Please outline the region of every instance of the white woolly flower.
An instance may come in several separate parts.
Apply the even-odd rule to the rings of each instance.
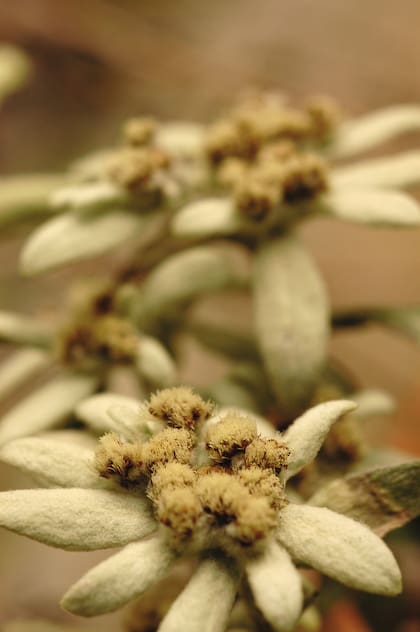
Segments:
[[[122,550],[93,568],[68,590],[62,601],[63,608],[83,616],[95,616],[117,609],[140,595],[165,576],[168,569],[185,550],[199,555],[199,565],[186,587],[175,601],[158,628],[160,632],[222,631],[226,628],[241,578],[246,577],[257,607],[275,631],[293,630],[303,610],[303,594],[301,578],[294,563],[303,563],[353,588],[386,595],[394,595],[401,591],[401,576],[395,559],[383,541],[364,525],[328,509],[282,501],[264,505],[263,496],[253,497],[254,507],[268,507],[267,512],[274,512],[274,518],[261,539],[256,527],[246,547],[238,529],[237,514],[227,527],[206,522],[208,515],[197,510],[197,518],[183,540],[178,529],[175,538],[167,512],[163,524],[155,500],[181,498],[187,501],[187,508],[196,507],[196,498],[191,490],[193,475],[199,474],[197,489],[213,476],[230,475],[233,486],[241,491],[238,480],[249,481],[249,473],[266,472],[269,481],[277,477],[280,491],[285,480],[296,474],[315,458],[332,424],[356,405],[344,400],[325,403],[312,408],[298,418],[282,436],[255,417],[227,409],[208,420],[212,408],[187,388],[159,392],[143,409],[140,417],[107,394],[108,421],[104,409],[94,412],[92,425],[97,428],[119,430],[119,435],[106,435],[96,456],[96,465],[105,477],[121,481],[119,488],[93,474],[93,450],[47,438],[22,438],[2,447],[0,458],[33,474],[37,481],[50,489],[8,491],[0,494],[0,525],[49,545],[69,550],[91,550],[125,546]],[[165,467],[175,461],[167,449],[168,437],[175,437],[178,463],[172,470],[182,482],[175,490],[175,480],[165,481]],[[188,465],[180,437],[192,437],[195,422],[197,442]],[[135,476],[143,476],[148,467],[151,472],[147,495]],[[150,414],[163,416],[170,427],[163,429]],[[196,531],[205,528],[204,537],[196,541]],[[194,465],[194,461],[202,461],[207,453],[207,466]],[[243,422],[244,433],[240,436],[238,420]],[[208,528],[208,524],[215,525],[216,538]],[[278,449],[276,462],[269,449]],[[90,418],[89,405],[85,410],[85,420]],[[107,441],[115,452],[107,452]],[[288,454],[288,468],[282,459]],[[164,496],[165,487],[173,493]],[[153,468],[159,460],[161,469]],[[144,439],[133,443],[136,436]]]

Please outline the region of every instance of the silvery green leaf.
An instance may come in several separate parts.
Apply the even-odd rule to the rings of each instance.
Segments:
[[[277,538],[293,558],[310,566],[346,585],[356,589],[389,596],[398,594],[401,590],[401,573],[391,552],[382,540],[363,524],[328,509],[304,505],[289,504],[281,510]]]
[[[215,246],[201,246],[182,251],[169,257],[149,274],[144,283],[137,301],[133,307],[135,318],[142,324],[153,322],[159,317],[169,316],[173,311],[182,307],[202,294],[221,290],[230,287],[236,287],[244,283],[245,275],[239,271],[239,267],[231,256],[229,251]]]
[[[20,175],[1,176],[0,180],[0,226],[5,225],[32,217],[48,215],[57,212],[49,207],[48,200],[51,193],[59,187],[63,185],[64,179],[63,175],[49,174],[26,174]]]
[[[68,550],[85,551],[122,546],[151,534],[156,528],[156,524],[149,510],[148,503],[140,498],[112,491],[74,488],[76,489],[37,489],[0,492],[0,526],[48,545]]]
[[[0,444],[25,436],[35,434],[57,426],[70,416],[76,404],[94,391],[97,386],[98,378],[87,375],[70,373],[54,379],[31,394],[21,401],[0,419]]]
[[[142,335],[139,340],[137,353],[135,361],[136,368],[139,373],[152,388],[165,388],[174,384],[177,377],[177,371],[175,363],[173,359],[169,353],[159,340],[150,336]]]
[[[84,399],[77,404],[75,408],[75,415],[97,434],[103,434],[107,432],[115,432],[123,436],[127,439],[134,439],[139,431],[141,431],[140,407],[139,403],[136,399],[114,393],[100,393]]]
[[[413,186],[420,184],[420,151],[410,151],[394,156],[367,160],[358,162],[354,165],[345,166],[334,169],[332,173],[332,182],[334,187],[352,187],[359,188],[363,187],[374,188],[403,188]]]
[[[362,419],[375,416],[389,415],[396,411],[396,402],[392,395],[384,391],[377,389],[366,389],[352,394],[351,396],[352,400],[357,406],[353,414],[356,417]]]
[[[331,155],[338,158],[349,157],[355,154],[369,150],[404,133],[414,132],[420,129],[420,106],[414,105],[399,105],[379,110],[352,120],[342,125],[336,133],[330,151]]]
[[[16,343],[26,345],[32,345],[36,346],[47,347],[51,341],[53,333],[51,328],[48,324],[30,317],[10,312],[0,311],[0,340],[3,341]]]
[[[16,467],[32,477],[39,486],[46,487],[66,487],[93,488],[102,486],[102,482],[98,474],[93,467],[94,452],[81,446],[53,439],[34,437],[26,437],[9,442],[0,448],[0,461]]]
[[[93,451],[98,447],[98,438],[95,436],[82,429],[66,428],[61,429],[55,429],[44,432],[38,434],[37,437],[49,440],[54,440],[54,442],[63,442],[63,443],[81,447]]]
[[[218,404],[222,406],[235,407],[239,407],[251,411],[258,411],[258,402],[254,394],[250,391],[248,387],[238,382],[229,376],[227,376],[218,380],[206,388],[206,396],[213,400]]]
[[[266,546],[264,553],[246,563],[246,570],[256,607],[261,611],[266,621],[272,626],[273,630],[280,632],[289,632],[295,629],[296,624],[302,612],[303,604],[303,595],[301,577],[292,562],[288,553],[279,545],[274,542],[270,542]]]
[[[319,211],[343,220],[377,226],[410,227],[420,225],[420,206],[413,198],[406,194],[400,192],[363,188],[356,190],[345,187],[343,188],[336,188],[320,198],[316,205]]]
[[[21,269],[24,274],[29,275],[40,273],[73,262],[100,255],[120,245],[139,233],[144,226],[151,219],[122,210],[117,210],[98,215],[81,215],[74,213],[66,213],[45,223],[34,232],[26,243],[21,256]]]
[[[157,146],[161,148],[172,156],[184,158],[195,158],[201,156],[203,153],[205,128],[201,125],[187,122],[177,122],[175,121],[166,123],[160,126],[157,131],[155,141]]]
[[[47,367],[51,360],[50,356],[43,350],[29,348],[20,350],[14,353],[0,364],[0,399],[8,396],[13,390],[17,388],[32,376],[36,374],[41,370]]]
[[[328,508],[350,517],[367,525],[382,537],[388,532],[400,527],[420,515],[420,495],[414,492],[420,488],[420,461],[412,461],[394,466],[378,468],[370,471],[355,474],[351,474],[333,481],[317,491],[309,501],[311,505]]]
[[[53,207],[60,209],[74,209],[80,211],[89,211],[108,208],[112,205],[120,206],[128,201],[128,195],[126,191],[112,182],[104,180],[100,181],[79,183],[55,191],[50,198],[50,202]]]
[[[259,356],[257,345],[251,333],[243,333],[234,329],[231,327],[227,328],[201,320],[192,320],[190,319],[186,325],[186,331],[191,334],[204,346],[213,351],[236,360],[257,360]]]
[[[302,409],[310,397],[324,365],[329,331],[329,305],[324,284],[310,255],[296,237],[287,234],[263,242],[256,255],[253,279],[253,294],[255,309],[255,322],[257,339],[269,382],[283,413],[291,416]]]
[[[415,342],[420,343],[420,306],[414,306],[412,307],[392,308],[375,310],[372,319],[382,323],[414,340]]]
[[[174,553],[161,537],[157,535],[144,541],[129,544],[119,552],[93,568],[68,590],[61,603],[63,608],[75,614],[88,617],[100,615],[116,610],[142,594],[150,587],[163,578],[174,557]]]
[[[304,467],[312,462],[318,453],[331,427],[339,418],[355,409],[356,405],[354,402],[345,400],[338,400],[323,403],[311,408],[292,423],[284,433],[283,437],[287,444],[291,452],[287,472],[287,479],[295,475]]]
[[[210,198],[192,202],[180,210],[175,216],[172,223],[172,232],[176,237],[185,238],[199,238],[231,235],[240,231],[243,226],[243,222],[231,198]]]
[[[236,594],[238,579],[237,572],[233,569],[222,559],[208,559],[203,560],[186,587],[175,601],[159,626],[159,632],[196,632],[200,630],[204,632],[223,632],[226,627]]]
[[[19,89],[26,81],[29,75],[31,68],[30,60],[23,50],[15,46],[8,44],[0,44],[0,102],[9,95]]]

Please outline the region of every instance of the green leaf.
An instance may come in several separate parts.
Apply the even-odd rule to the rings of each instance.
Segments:
[[[414,199],[403,193],[392,191],[385,191],[378,189],[363,189],[355,190],[345,187],[335,189],[320,198],[316,205],[321,213],[325,213],[343,220],[377,226],[411,227],[420,225],[420,206]]]
[[[269,381],[283,413],[292,417],[301,412],[310,398],[324,366],[329,332],[329,305],[324,284],[311,257],[299,240],[292,235],[286,235],[263,242],[256,255],[253,279],[253,293],[255,308],[255,318],[257,338]]]
[[[102,254],[120,245],[139,233],[144,226],[151,219],[122,210],[104,213],[100,215],[87,216],[70,213],[64,214],[45,223],[34,232],[26,243],[21,255],[21,270],[24,274],[29,275],[41,273],[53,268]]]
[[[395,466],[382,468],[358,474],[351,474],[330,483],[315,493],[308,503],[321,507],[326,507],[364,523],[374,530],[378,535],[383,536],[387,533],[406,524],[420,514],[420,497],[418,493],[420,486],[420,460]]]

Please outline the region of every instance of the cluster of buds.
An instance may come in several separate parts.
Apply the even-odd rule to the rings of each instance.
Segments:
[[[96,454],[95,466],[100,475],[129,490],[144,488],[153,506],[157,519],[163,526],[168,540],[174,548],[222,548],[232,553],[245,550],[254,551],[277,526],[278,512],[286,503],[283,485],[280,474],[287,465],[289,450],[282,441],[260,437],[253,418],[234,412],[212,418],[213,406],[187,388],[180,387],[162,390],[151,397],[144,411],[163,425],[147,442],[124,442],[115,434],[106,434],[100,441],[101,445]]]
[[[234,110],[225,118],[215,123],[208,131],[207,144],[208,157],[216,169],[216,180],[222,185],[232,189],[237,207],[244,216],[255,222],[265,221],[280,204],[294,204],[310,200],[328,189],[328,165],[316,152],[316,147],[326,143],[331,136],[339,120],[338,110],[333,102],[324,98],[311,99],[302,109],[290,108],[280,99],[267,96],[247,102]]]

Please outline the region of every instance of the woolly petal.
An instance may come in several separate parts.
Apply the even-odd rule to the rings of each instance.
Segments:
[[[269,381],[283,412],[287,415],[293,415],[305,405],[318,379],[325,360],[330,320],[327,296],[323,281],[312,259],[303,245],[292,234],[264,241],[256,256],[253,286],[257,338]]]
[[[37,274],[69,263],[100,255],[116,247],[131,238],[143,228],[144,224],[150,220],[130,212],[121,210],[97,215],[81,215],[73,213],[66,213],[45,223],[34,232],[26,243],[21,256],[21,271],[27,275]]]
[[[158,628],[158,632],[198,632],[224,632],[235,598],[238,579],[236,571],[232,569],[222,559],[207,559],[202,562],[186,587],[176,600]]]
[[[411,227],[420,225],[420,206],[414,199],[403,193],[392,191],[385,191],[377,189],[367,189],[353,190],[349,188],[338,188],[323,196],[317,204],[320,212],[329,214],[343,220],[377,226]]]
[[[1,312],[0,313],[0,341],[12,342],[25,345],[31,345],[44,347],[49,345],[52,335],[51,328],[45,324],[33,318],[9,312]]]
[[[345,187],[350,186],[359,188],[362,187],[404,188],[418,185],[420,182],[420,151],[410,151],[390,157],[361,161],[353,165],[346,166],[335,169],[332,173],[332,182],[335,187]]]
[[[150,336],[142,335],[139,341],[137,355],[135,362],[137,370],[140,374],[149,384],[153,388],[165,388],[174,384],[177,376],[176,366],[172,357],[159,340]]]
[[[2,362],[0,366],[0,398],[4,398],[16,388],[17,388],[33,375],[37,373],[42,369],[48,366],[51,360],[49,355],[44,351],[36,349],[24,349],[15,353]]]
[[[108,207],[112,205],[120,205],[128,200],[128,196],[126,191],[110,181],[99,181],[95,182],[85,182],[63,188],[54,192],[50,199],[50,203],[57,208],[64,208],[77,209],[78,211],[95,210]]]
[[[227,198],[210,198],[193,202],[184,207],[176,214],[172,224],[172,231],[175,236],[185,238],[211,237],[215,236],[230,235],[239,231],[243,223],[231,199]]]
[[[283,436],[291,452],[288,469],[285,475],[289,478],[297,473],[304,467],[313,461],[318,453],[332,425],[343,415],[355,409],[356,405],[354,402],[345,400],[339,400],[323,403],[311,408],[300,417],[294,421],[292,425],[286,430]]]
[[[149,274],[133,307],[134,317],[143,325],[153,322],[160,317],[169,315],[204,293],[218,291],[244,283],[244,275],[238,269],[237,263],[233,257],[233,253],[215,246],[201,246],[188,249],[169,257]]]
[[[37,433],[55,427],[64,421],[72,412],[77,402],[89,395],[97,387],[97,378],[87,375],[69,374],[57,378],[40,388],[18,404],[0,420],[0,444],[21,437]]]
[[[79,402],[75,409],[75,415],[97,434],[103,434],[107,432],[115,432],[123,436],[127,439],[134,439],[136,435],[137,430],[141,429],[140,414],[140,406],[138,401],[133,398],[114,393],[101,393],[92,396]],[[122,413],[116,417],[109,412],[114,410],[118,410]]]
[[[48,545],[69,550],[94,550],[121,546],[149,535],[156,529],[156,524],[148,509],[148,504],[144,499],[106,490],[91,490],[90,489],[53,489],[9,491],[0,493],[0,526]]]
[[[400,105],[380,110],[353,120],[341,126],[336,135],[329,152],[335,157],[348,157],[371,149],[397,136],[408,132],[412,132],[420,129],[420,107],[415,105]]]
[[[46,487],[69,487],[90,488],[99,487],[102,482],[98,474],[93,468],[93,451],[74,444],[66,444],[62,441],[53,439],[29,437],[15,440],[7,444],[0,449],[0,461],[17,467],[32,477],[39,486]]]
[[[174,558],[174,554],[158,535],[146,540],[128,545],[124,549],[93,568],[74,585],[69,590],[64,596],[61,605],[67,610],[75,614],[83,616],[95,616],[116,610],[142,594],[150,587],[163,577]]]
[[[367,527],[347,517],[324,508],[290,504],[280,512],[280,524],[277,534],[277,538],[295,559],[307,564],[338,581],[353,588],[379,594],[394,595],[401,591],[401,574],[395,559],[385,543]]]
[[[39,216],[41,217],[57,212],[53,209],[49,208],[48,201],[49,196],[57,187],[62,186],[64,179],[62,175],[50,174],[27,174],[23,175],[2,176],[0,179],[0,226],[6,225],[15,222],[19,222],[26,218]]]
[[[245,565],[250,586],[252,590],[256,605],[261,611],[265,618],[275,631],[284,632],[293,631],[303,609],[303,594],[300,576],[293,564],[288,553],[279,545],[273,542],[266,547],[263,554]]]

